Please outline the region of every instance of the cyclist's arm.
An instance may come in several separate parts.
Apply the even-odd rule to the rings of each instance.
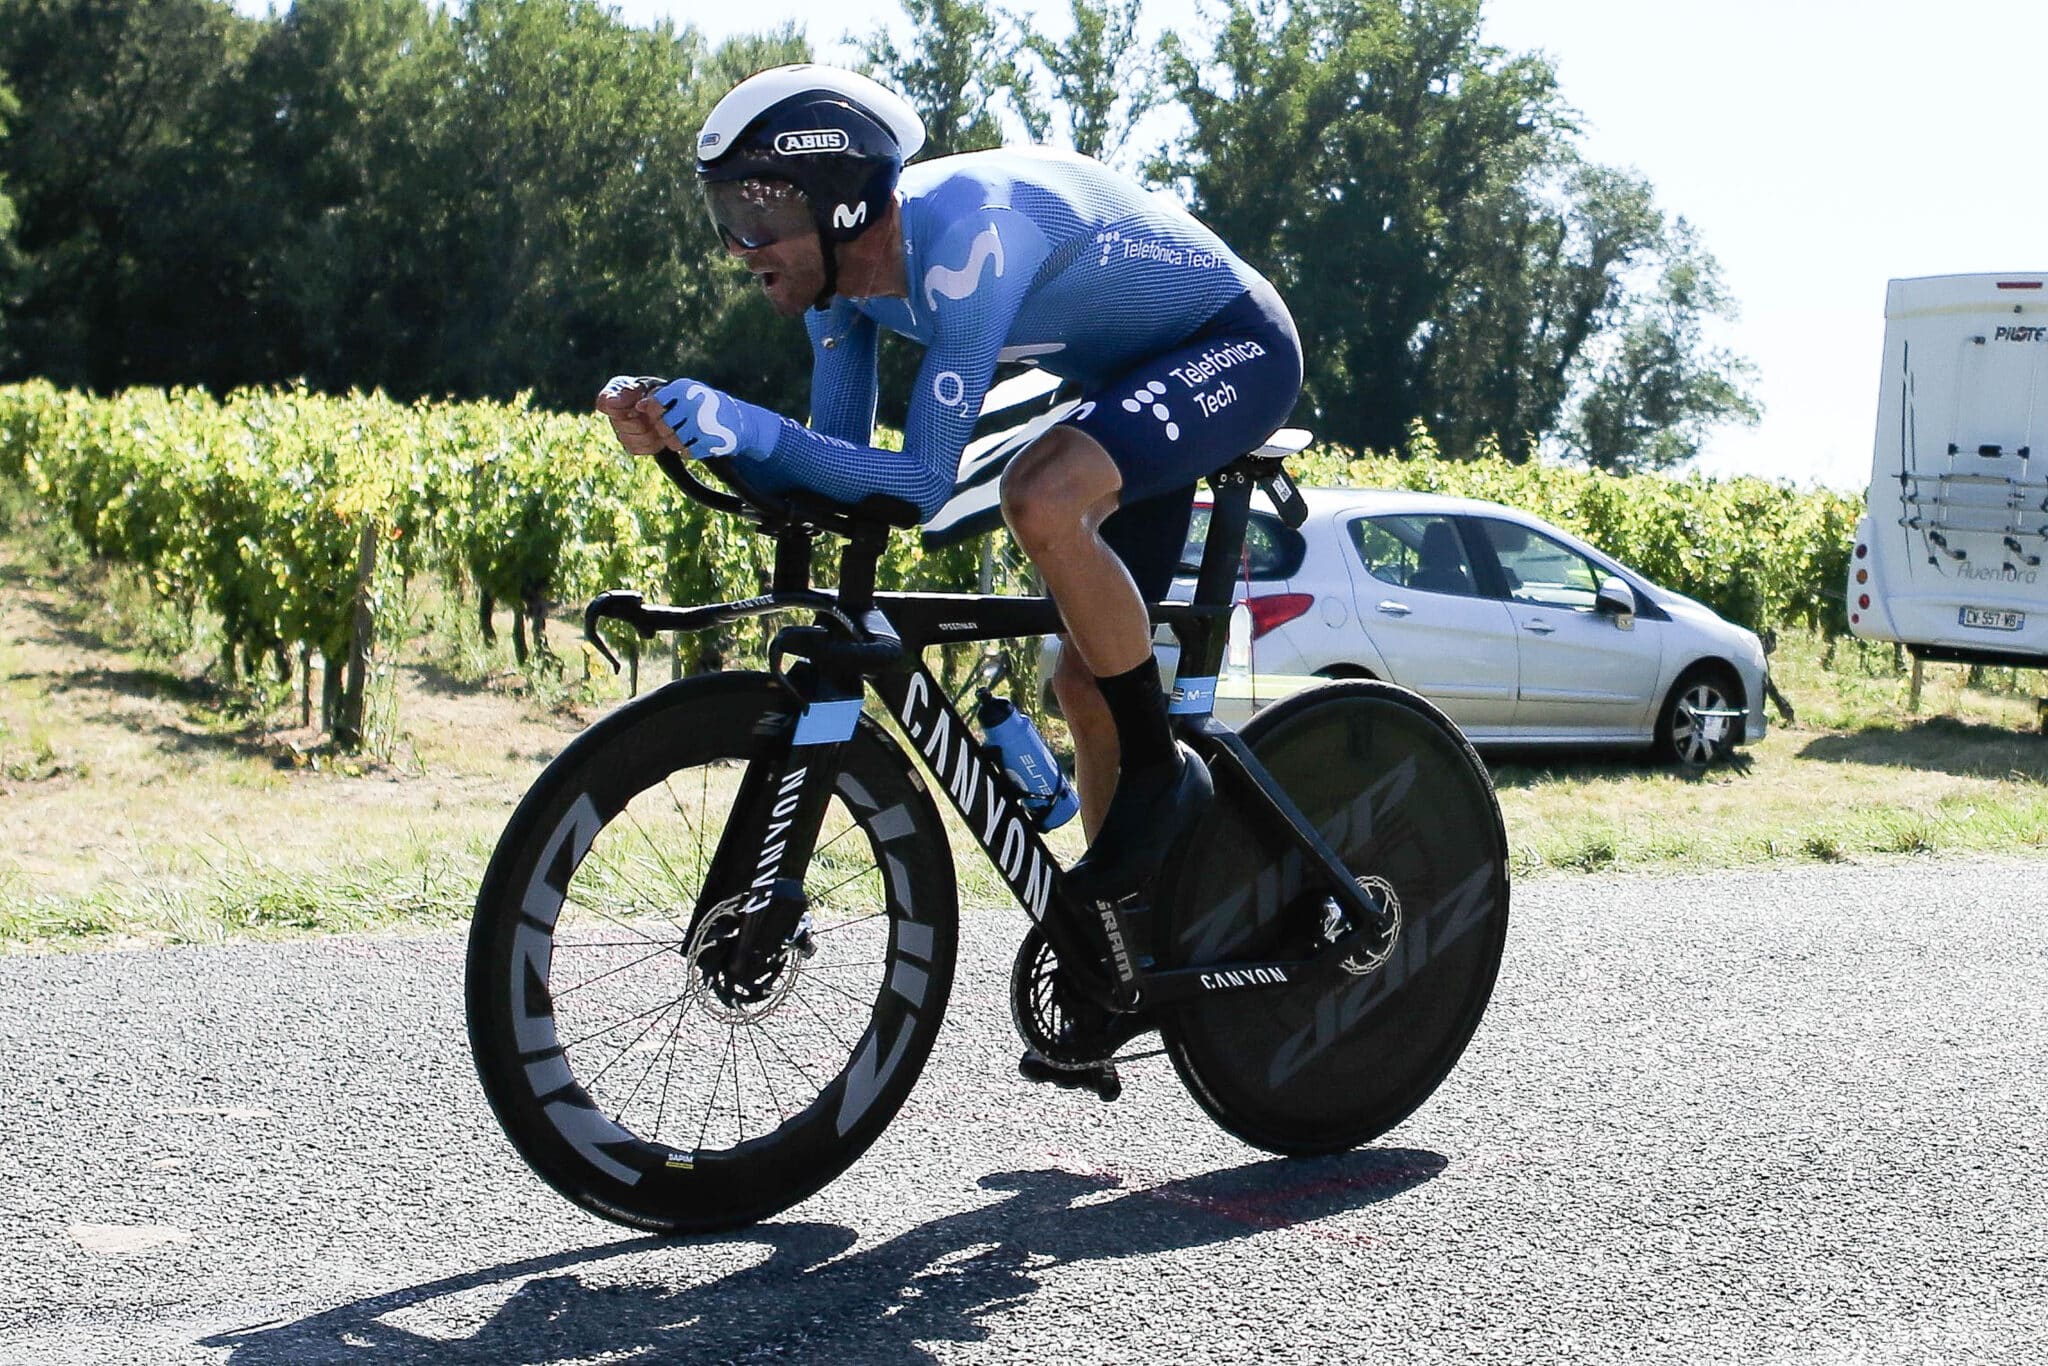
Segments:
[[[778,481],[805,487],[848,504],[878,492],[913,502],[927,519],[937,512],[954,490],[960,455],[970,437],[1005,338],[1046,250],[1044,236],[1026,217],[999,207],[964,217],[940,238],[928,257],[934,264],[910,280],[913,307],[933,317],[932,339],[912,392],[903,451],[892,452],[833,436],[784,418],[743,447],[744,453],[763,456]]]
[[[811,430],[836,439],[866,447],[872,440],[878,392],[877,365],[877,324],[846,301],[838,300],[827,310],[808,309],[803,316],[814,354],[811,394]]]

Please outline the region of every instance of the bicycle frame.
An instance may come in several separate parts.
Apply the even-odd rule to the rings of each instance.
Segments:
[[[586,611],[586,635],[608,656],[593,627],[601,616],[627,621],[644,636],[667,630],[694,630],[777,612],[812,611],[815,624],[782,628],[770,649],[770,668],[799,705],[783,745],[749,766],[707,876],[698,911],[743,893],[747,925],[736,951],[770,950],[796,929],[804,907],[802,882],[838,772],[838,748],[856,734],[865,689],[872,687],[1011,892],[1082,986],[1118,1008],[1167,1005],[1208,993],[1271,989],[1342,971],[1343,961],[1386,940],[1386,913],[1363,893],[1325,840],[1278,787],[1235,731],[1209,715],[1226,640],[1232,576],[1241,549],[1252,484],[1285,475],[1238,464],[1212,478],[1217,494],[1193,604],[1153,604],[1150,619],[1173,629],[1182,646],[1182,668],[1170,705],[1179,733],[1216,772],[1233,775],[1238,793],[1322,876],[1322,889],[1356,928],[1308,960],[1233,963],[1157,971],[1141,968],[1127,948],[1128,926],[1120,909],[1075,903],[1062,892],[1059,862],[923,658],[929,646],[1044,635],[1062,628],[1052,599],[932,593],[876,593],[873,572],[888,528],[867,521],[850,526],[836,594],[809,585],[811,525],[779,527],[774,587],[761,597],[689,609],[644,606],[637,593],[604,593]],[[1090,943],[1079,929],[1099,919],[1104,943]],[[1094,969],[1106,943],[1114,981]],[[807,662],[785,673],[780,664],[787,654]]]

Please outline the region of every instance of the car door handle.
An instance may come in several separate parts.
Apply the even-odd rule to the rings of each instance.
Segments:
[[[1544,635],[1554,633],[1556,628],[1547,622],[1540,620],[1536,620],[1524,623],[1524,629],[1533,633]]]
[[[1405,604],[1394,600],[1382,600],[1376,605],[1376,610],[1382,613],[1394,616],[1405,616],[1412,613],[1412,609]]]

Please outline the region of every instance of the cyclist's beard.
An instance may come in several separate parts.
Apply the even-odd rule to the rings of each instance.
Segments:
[[[813,236],[777,243],[752,254],[746,263],[774,309],[782,316],[796,318],[815,303],[826,286],[826,273],[819,240]]]

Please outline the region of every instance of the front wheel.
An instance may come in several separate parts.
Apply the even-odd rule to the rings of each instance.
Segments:
[[[1376,681],[1347,681],[1304,690],[1261,712],[1243,730],[1243,739],[1369,894],[1396,912],[1398,929],[1382,961],[1349,961],[1337,979],[1255,991],[1220,992],[1177,1009],[1161,1023],[1167,1053],[1196,1101],[1223,1127],[1255,1146],[1290,1155],[1338,1152],[1372,1140],[1396,1125],[1432,1094],[1462,1054],[1489,1000],[1504,946],[1508,913],[1507,840],[1490,778],[1463,735],[1435,707],[1407,690]],[[1330,922],[1320,875],[1308,877],[1303,856],[1242,802],[1219,800],[1190,837],[1160,900],[1168,967],[1308,959],[1350,930]]]
[[[1736,709],[1734,680],[1717,668],[1693,672],[1674,686],[1661,711],[1655,734],[1655,750],[1661,759],[1685,769],[1703,769],[1728,755],[1741,735],[1742,723],[1725,715]]]
[[[881,1132],[915,1084],[939,1027],[952,981],[958,921],[952,867],[937,813],[901,750],[867,717],[840,751],[842,765],[803,885],[808,913],[765,970],[734,978],[720,953],[747,912],[743,890],[773,831],[744,832],[746,874],[705,886],[730,815],[751,770],[788,744],[794,709],[783,690],[762,675],[730,674],[683,680],[624,707],[575,740],[547,769],[514,814],[486,872],[470,937],[466,987],[469,1037],[483,1088],[509,1139],[537,1173],[577,1205],[624,1224],[664,1232],[704,1232],[750,1224],[804,1199],[849,1166]]]

